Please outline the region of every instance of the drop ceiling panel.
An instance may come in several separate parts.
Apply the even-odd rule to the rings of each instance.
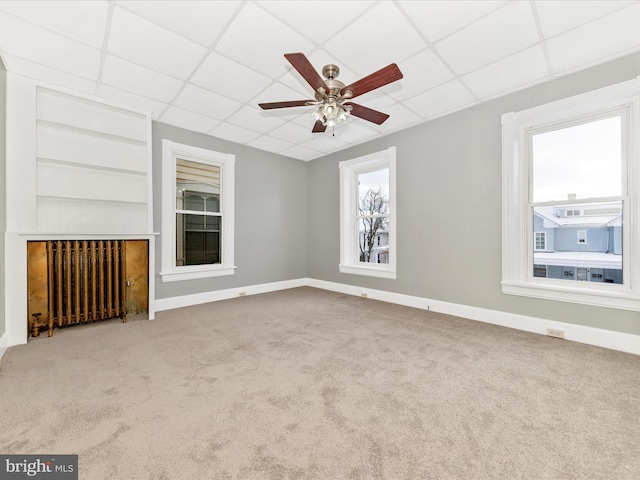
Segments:
[[[391,63],[401,62],[426,47],[426,44],[412,26],[406,17],[390,2],[377,2],[374,6],[366,11],[363,15],[352,22],[348,27],[337,34],[325,44],[325,49],[339,61],[348,66],[360,76],[368,75]]]
[[[464,74],[499,60],[531,46],[539,41],[533,14],[529,2],[511,2],[469,26],[435,44],[434,49],[441,54],[457,74]]]
[[[425,91],[452,80],[454,76],[451,70],[436,56],[432,50],[425,50],[405,61],[402,65],[402,71],[404,78],[400,81],[393,84],[398,90],[393,92],[389,91],[388,94],[395,99],[402,101]]]
[[[151,113],[154,120],[158,120],[160,116],[168,106],[168,104],[148,98],[123,91],[113,87],[103,84],[99,86],[98,94],[99,96],[124,105],[132,106],[140,110]]]
[[[219,121],[199,114],[176,107],[170,107],[160,116],[160,121],[172,125],[197,132],[206,133],[210,131],[220,123]]]
[[[121,90],[137,95],[157,100],[164,103],[170,103],[182,87],[183,83],[176,79],[111,55],[107,55],[104,64],[102,78],[103,83]]]
[[[607,58],[611,58],[640,49],[640,3],[636,3],[623,9],[549,40],[547,44],[549,56],[553,70],[558,73],[576,70],[584,65],[594,64]]]
[[[305,37],[318,44],[323,44],[339,32],[347,27],[375,2],[361,0],[351,1],[335,0],[323,1],[315,5],[315,12],[309,14],[309,5],[305,2],[285,0],[281,1],[262,1],[254,2],[282,20],[294,29],[303,33]],[[324,21],[327,17],[327,12],[335,12],[330,21]]]
[[[163,0],[160,5],[156,2],[146,0],[142,1],[135,0],[117,1],[119,7],[126,9],[188,39],[208,47],[224,30],[226,26],[238,9],[242,2],[235,0],[216,1],[170,0]]]
[[[430,116],[434,117],[460,109],[473,103],[474,98],[458,79],[452,81],[412,98],[409,107],[412,111],[424,118]]]
[[[407,1],[403,0],[399,3],[425,38],[432,42],[439,40],[463,28],[480,19],[505,4],[505,1],[485,1],[469,0],[461,1],[441,0],[419,1],[411,0]]]
[[[538,81],[548,76],[549,72],[542,48],[537,45],[519,53],[463,76],[462,80],[479,99],[486,99],[505,92],[512,91]]]
[[[108,2],[95,0],[82,2],[76,1],[12,1],[2,0],[0,4],[0,9],[24,20],[35,24],[72,39],[96,48],[101,48],[108,16]]]
[[[569,0],[541,1],[537,0],[535,4],[540,21],[542,32],[545,38],[550,38],[594,20],[634,3],[633,1],[600,0],[596,0],[585,2],[581,2],[580,8],[573,8],[575,5],[575,0]]]
[[[217,94],[193,85],[187,85],[182,91],[173,103],[181,108],[213,118],[221,120],[227,118],[241,107],[240,103]]]
[[[63,85],[67,88],[72,90],[91,94],[95,92],[97,82],[94,80],[90,80],[26,60],[6,54],[5,53],[4,58],[6,64],[11,66],[11,72],[47,83],[58,86]]]
[[[619,0],[443,1],[367,0],[331,1],[194,1],[190,0],[42,1],[0,1],[0,53],[8,71],[68,89],[91,94],[148,111],[161,121],[240,143],[254,142],[255,147],[307,160],[424,122],[441,115],[640,50],[640,2]],[[257,103],[313,99],[314,91],[284,57],[284,53],[303,52],[318,72],[329,62],[340,66],[339,80],[347,85],[392,63],[397,63],[405,78],[358,97],[355,102],[391,115],[380,127],[355,117],[332,132],[311,135],[313,106],[262,111]]]
[[[157,25],[122,8],[116,7],[114,11],[109,38],[108,51],[117,56],[173,77],[184,80],[190,76],[195,68],[201,61],[206,51],[205,48],[179,35]]]
[[[192,77],[191,83],[229,98],[242,102],[248,102],[260,92],[264,90],[272,81],[270,78],[246,67],[217,53],[212,52]]]
[[[3,52],[44,66],[92,80],[96,80],[98,75],[101,51],[88,46],[30,23],[24,21],[16,17],[0,12],[0,43]],[[11,71],[11,64],[6,67]]]
[[[216,50],[226,56],[275,79],[283,74],[288,63],[283,55],[288,52],[295,51],[310,52],[313,48],[313,44],[308,40],[269,13],[253,3],[246,3],[240,13],[234,20],[216,46]]]

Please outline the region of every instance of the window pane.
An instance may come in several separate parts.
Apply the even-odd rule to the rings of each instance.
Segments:
[[[195,162],[181,159],[176,159],[176,196],[177,200],[176,207],[179,210],[218,212],[219,208],[220,182],[220,167],[218,166]]]
[[[359,219],[359,237],[358,241],[359,251],[359,261],[366,263],[374,263],[389,264],[389,248],[388,217],[364,217]]]
[[[358,189],[359,209],[360,215],[389,214],[389,168],[383,169],[358,175]]]
[[[600,120],[536,135],[532,137],[533,159],[533,187],[532,198],[534,202],[557,201],[622,195],[621,178],[622,157],[621,116]]]
[[[541,276],[542,268],[546,267],[546,277],[551,278],[558,278],[574,281],[593,281],[609,283],[622,283],[622,264],[623,256],[622,223],[623,201],[599,202],[583,204],[566,204],[550,206],[538,206],[533,208],[534,276]],[[543,241],[545,251],[537,251]]]
[[[176,242],[177,246],[176,255],[176,266],[191,265],[214,264],[221,263],[220,247],[221,221],[221,217],[217,216],[198,215],[177,213],[176,216]]]

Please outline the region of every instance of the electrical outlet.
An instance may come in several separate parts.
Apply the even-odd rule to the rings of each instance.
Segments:
[[[364,292],[362,292],[361,295],[361,297],[366,298],[368,298],[368,294]]]
[[[247,295],[246,292],[247,291],[241,291],[237,294],[240,296],[245,296]]]
[[[553,337],[557,338],[564,339],[564,331],[561,330],[548,328],[547,331],[547,335]]]

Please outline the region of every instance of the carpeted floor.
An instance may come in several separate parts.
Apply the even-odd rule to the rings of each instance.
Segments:
[[[0,372],[0,453],[78,454],[81,480],[186,479],[640,479],[640,357],[433,313],[310,288],[300,288],[158,313],[155,321],[108,322],[57,330],[52,338],[40,337],[6,352]]]

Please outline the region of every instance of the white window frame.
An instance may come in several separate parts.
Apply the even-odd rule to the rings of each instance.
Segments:
[[[537,251],[546,251],[547,249],[547,245],[546,236],[547,238],[546,232],[544,232],[536,231],[534,237],[534,249]],[[543,248],[538,248],[537,243],[537,235],[541,235],[543,246]]]
[[[640,266],[636,260],[640,255],[640,178],[639,174],[640,80],[636,79],[519,112],[513,112],[502,115],[502,169],[503,173],[502,210],[502,291],[506,294],[640,311]],[[623,284],[602,284],[595,282],[570,282],[563,280],[533,277],[532,215],[529,206],[530,177],[532,169],[531,153],[528,140],[532,132],[536,132],[611,116],[619,113],[623,115],[623,131],[622,200],[624,204],[623,215]],[[579,203],[588,203],[591,199],[585,199]]]
[[[390,147],[388,149],[339,163],[340,175],[340,256],[339,272],[343,273],[392,279],[396,278],[397,245],[396,238],[396,147]],[[382,264],[361,262],[358,255],[359,225],[357,220],[358,210],[358,187],[357,183],[358,175],[379,170],[389,168],[389,200],[390,206],[388,218],[389,250],[389,264]]]
[[[160,274],[163,282],[169,282],[230,275],[235,274],[234,255],[234,196],[235,174],[235,155],[222,153],[174,142],[167,139],[162,139],[162,206],[161,269]],[[222,216],[221,253],[222,263],[216,264],[181,266],[176,266],[176,158],[217,166],[220,168],[221,183],[220,188],[220,212]]]

